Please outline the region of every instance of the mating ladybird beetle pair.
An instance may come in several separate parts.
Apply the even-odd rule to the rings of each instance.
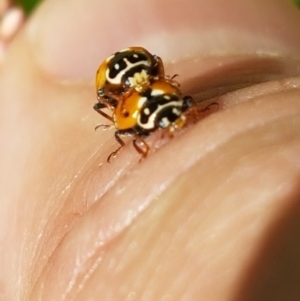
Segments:
[[[163,62],[158,56],[150,54],[147,50],[141,47],[131,47],[120,51],[107,58],[100,66],[96,75],[96,83],[98,102],[94,105],[94,109],[100,114],[111,121],[116,130],[115,137],[120,146],[113,152],[109,156],[107,160],[109,162],[112,156],[115,156],[125,144],[121,137],[124,136],[133,136],[133,144],[136,150],[145,158],[150,148],[144,140],[150,134],[159,128],[168,129],[170,133],[184,126],[186,119],[185,112],[193,105],[193,99],[189,96],[183,96],[180,90],[177,82],[165,75],[164,70]],[[103,109],[109,109],[112,115],[107,114]]]

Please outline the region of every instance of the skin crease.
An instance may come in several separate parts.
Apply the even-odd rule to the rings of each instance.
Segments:
[[[299,11],[285,0],[253,1],[247,4],[235,0],[227,1],[173,1],[172,6],[156,1],[138,2],[114,1],[82,0],[46,0],[14,40],[0,69],[0,144],[0,196],[0,300],[58,300],[159,300],[163,301],[210,300],[299,300],[300,260],[299,256],[300,178],[300,77]],[[198,106],[203,109],[211,103],[218,102],[218,110],[199,115],[200,121],[190,125],[173,139],[163,138],[158,132],[147,140],[152,147],[150,156],[141,162],[130,141],[118,156],[108,165],[105,158],[117,147],[112,130],[94,132],[94,126],[108,122],[91,109],[95,101],[94,75],[100,62],[113,52],[131,45],[140,45],[163,57],[168,75],[177,73],[184,92],[193,94],[197,100],[207,99]],[[125,23],[112,22],[112,17]]]

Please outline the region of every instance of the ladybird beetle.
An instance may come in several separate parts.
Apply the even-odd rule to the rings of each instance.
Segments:
[[[100,103],[109,108],[112,109],[116,107],[120,96],[133,89],[140,91],[150,84],[150,78],[154,78],[158,79],[164,77],[164,67],[161,59],[157,56],[152,54],[142,47],[130,47],[117,52],[106,59],[100,66],[96,75],[96,81],[97,95]]]
[[[112,156],[115,156],[125,145],[121,137],[124,136],[133,136],[133,144],[136,150],[145,158],[149,150],[149,147],[144,139],[150,134],[159,128],[166,129],[172,134],[172,132],[183,127],[186,121],[186,116],[183,114],[193,105],[193,99],[189,96],[183,96],[177,85],[170,81],[162,80],[156,80],[148,88],[141,92],[135,91],[125,99],[119,102],[115,109],[112,119],[115,129],[116,127],[115,138],[120,145],[115,151],[111,153],[107,160],[109,162]]]

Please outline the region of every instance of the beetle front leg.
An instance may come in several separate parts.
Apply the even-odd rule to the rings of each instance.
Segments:
[[[164,79],[165,75],[164,66],[162,60],[159,56],[155,55],[152,57],[154,57],[155,63],[155,68],[157,72],[157,75],[159,79]]]
[[[150,149],[149,145],[146,142],[143,138],[137,135],[136,135],[134,139],[133,140],[133,145],[137,152],[143,156],[140,159],[140,160],[146,157]],[[142,147],[137,144],[138,142],[143,144],[144,147]]]
[[[113,118],[103,111],[101,110],[108,107],[107,106],[101,102],[97,102],[93,107],[94,110],[101,115],[112,122],[113,122]]]
[[[115,157],[120,150],[125,146],[125,143],[121,138],[120,136],[124,133],[119,132],[121,131],[116,131],[115,134],[115,138],[120,145],[117,149],[110,154],[107,159],[107,162],[110,163],[110,161],[111,157]]]

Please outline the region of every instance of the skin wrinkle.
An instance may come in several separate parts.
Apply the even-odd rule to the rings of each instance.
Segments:
[[[70,199],[74,198],[74,189],[77,190],[81,188],[76,187],[76,182],[82,183],[82,181],[89,183],[91,183],[89,174],[90,172],[91,166],[93,166],[98,157],[98,151],[96,151],[87,161],[80,171],[74,177],[73,181],[68,184],[69,187],[68,190],[69,191],[67,195],[65,195],[62,193],[59,199],[65,199],[61,206],[61,208],[58,212],[56,207],[55,217],[48,220],[47,224],[44,225],[44,230],[43,232],[47,232],[47,225],[51,225],[57,218],[58,220],[62,211],[63,213],[69,198]],[[119,170],[117,178],[113,178],[106,186],[106,188],[101,192],[103,196],[107,190],[112,187],[113,183],[117,181],[118,177],[122,176],[123,173],[122,170]],[[57,226],[55,230],[53,227],[53,230],[45,236],[42,232],[40,237],[44,236],[44,240],[39,241],[39,245],[42,245],[46,241],[47,237],[55,236],[53,231],[57,231]],[[71,229],[75,221],[70,221],[68,229]],[[102,198],[98,194],[94,201],[98,201]],[[56,250],[55,247],[49,255],[50,259],[52,255]],[[61,241],[64,239],[64,236],[67,235],[68,231],[66,231],[65,235],[58,240]],[[40,265],[39,269],[42,273],[43,270]],[[43,250],[41,247],[39,253],[40,255]],[[90,180],[86,181],[86,176]],[[79,213],[79,217],[84,213]],[[39,254],[34,254],[34,258]],[[67,292],[66,294],[65,300],[67,297]],[[87,210],[82,210],[82,212],[86,211]],[[37,282],[39,277],[37,277]],[[79,192],[75,192],[75,194]],[[80,177],[77,176],[80,175]]]
[[[138,0],[132,1],[127,0],[122,2],[109,2],[89,1],[89,20],[83,20],[87,17],[82,13],[81,3],[72,3],[73,15],[69,16],[69,22],[65,22],[67,7],[71,1],[64,1],[57,10],[55,1],[46,2],[40,9],[40,13],[30,25],[28,32],[34,51],[38,51],[39,55],[35,56],[43,67],[51,74],[58,74],[60,78],[87,79],[95,72],[95,67],[103,59],[116,50],[136,45],[143,45],[153,53],[158,54],[167,61],[181,61],[186,56],[194,58],[200,54],[206,55],[211,52],[218,51],[226,46],[224,52],[229,55],[240,53],[250,48],[253,55],[259,49],[261,53],[280,53],[285,56],[293,53],[298,57],[300,37],[292,38],[289,43],[283,42],[291,36],[288,24],[294,22],[300,23],[296,10],[289,9],[289,20],[283,20],[282,10],[292,4],[281,2],[281,5],[270,7],[269,3],[263,3],[257,0],[247,4],[234,1],[234,11],[225,2],[217,1],[215,6],[211,2],[209,6],[196,0],[186,2],[182,0],[171,6],[158,0],[153,0],[148,2],[149,9],[145,10],[143,5]],[[122,6],[122,14],[133,16],[138,15],[143,22],[137,31],[135,23],[130,22],[130,18],[120,26],[117,22],[111,22],[119,11]],[[264,8],[269,12],[268,19],[258,13]],[[74,33],[73,27],[82,22],[85,26]],[[110,30],[103,30],[95,31],[95,28],[105,28],[110,23]],[[68,60],[61,61],[65,52],[68,52]],[[205,51],[201,51],[202,45],[209,45]],[[193,40],[193,45],[181,41]],[[99,19],[99,11],[106,11]],[[63,30],[62,36],[54,34]],[[78,44],[85,45],[85,48],[77,47]],[[50,18],[55,15],[55,22]],[[110,43],[103,43],[103,41],[110,41]],[[186,35],[187,31],[189,35],[188,40]],[[166,46],[165,40],[169,40]],[[231,38],[234,33],[235,38]],[[64,36],[68,36],[67,41]],[[56,71],[56,66],[60,69]]]
[[[117,232],[119,233],[116,235],[119,235],[123,232],[122,231],[126,230],[123,228],[122,227],[120,231],[122,232]],[[129,175],[129,178],[132,178],[132,176],[133,175]],[[104,246],[101,244],[100,248],[101,248]],[[134,177],[132,180],[133,180],[133,182],[135,181]],[[114,241],[116,238],[117,237],[114,237]],[[73,230],[76,232],[76,231],[74,228]],[[139,174],[136,175],[139,177]],[[125,188],[127,185],[124,185]],[[228,144],[228,140],[224,140],[227,141]],[[127,224],[126,229],[128,226]],[[281,113],[284,114],[284,112]],[[112,199],[112,197],[109,198]],[[88,216],[87,219],[89,219]],[[275,118],[277,117],[272,117]],[[252,127],[254,126],[253,124]],[[273,120],[272,118],[271,120]],[[108,243],[107,241],[106,243]],[[89,250],[91,250],[90,248]],[[97,252],[96,250],[95,252]],[[223,142],[224,144],[224,141]],[[103,200],[102,201],[103,203]]]
[[[286,59],[280,58],[247,56],[227,57],[216,58],[201,58],[206,61],[203,63],[201,59],[195,65],[197,66],[192,66],[192,61],[184,61],[182,64],[181,76],[186,79],[182,86],[185,93],[196,95],[196,100],[203,100],[219,96],[250,86],[260,83],[282,79],[299,75],[300,65],[299,59]],[[175,65],[168,68],[170,74],[175,73]],[[198,76],[191,74],[191,70],[195,70],[198,69]],[[214,64],[209,62],[214,60]]]

